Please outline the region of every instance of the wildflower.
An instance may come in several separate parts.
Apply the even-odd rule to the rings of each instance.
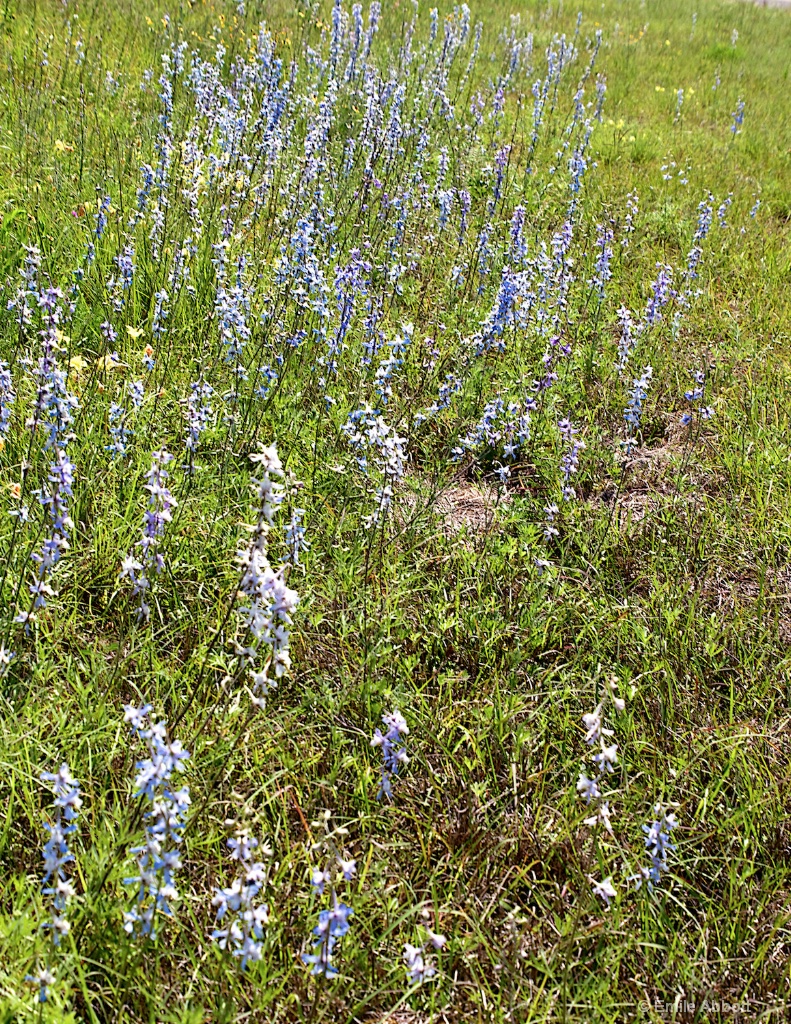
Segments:
[[[305,509],[294,508],[292,511],[291,519],[286,529],[286,542],[289,554],[289,559],[293,565],[300,565],[299,558],[301,552],[309,550],[310,544],[305,538],[305,529],[302,523],[305,513]]]
[[[337,942],[349,931],[349,920],[353,913],[352,908],[338,899],[336,888],[339,868],[344,880],[350,881],[356,870],[356,861],[346,857],[336,841],[347,834],[347,829],[341,826],[331,830],[329,825],[331,812],[325,810],[321,822],[314,822],[314,826],[323,825],[325,832],[324,837],[312,846],[312,853],[321,853],[325,856],[324,866],[314,868],[311,872],[311,884],[317,896],[323,896],[326,886],[330,886],[330,907],[320,911],[318,924],[313,929],[314,940],[312,953],[303,953],[302,961],[311,968],[312,975],[331,977],[339,972],[332,962]]]
[[[317,867],[312,870],[311,877],[311,885],[318,895],[323,895],[326,884],[332,882],[332,876],[329,869]]]
[[[172,520],[172,509],[178,504],[166,486],[169,475],[165,468],[174,458],[163,449],[153,452],[151,466],[146,475],[147,482],[143,488],[149,492],[148,509],[144,514],[142,538],[136,544],[142,550],[139,561],[130,554],[123,561],[120,580],[128,576],[133,585],[132,596],[139,597],[138,619],[147,622],[150,616],[150,608],[146,596],[151,588],[150,572],[160,575],[165,564],[161,546],[166,524]]]
[[[61,558],[69,549],[69,533],[74,525],[68,510],[68,503],[73,494],[74,466],[64,451],[58,448],[48,474],[49,490],[42,488],[34,492],[42,506],[46,509],[50,524],[48,534],[39,551],[31,555],[32,561],[39,566],[34,581],[27,586],[33,599],[32,607],[28,612],[20,611],[14,621],[24,623],[27,630],[29,622],[35,620],[38,611],[46,606],[48,598],[56,596],[56,592],[48,581]]]
[[[684,98],[684,92],[683,88],[679,88],[677,92],[676,107],[674,118],[674,123],[676,123],[680,120]]]
[[[108,216],[115,212],[111,204],[111,198],[108,194],[101,199],[97,199],[97,212],[95,216],[95,239],[98,241],[103,235],[108,223]]]
[[[611,876],[600,882],[596,882],[592,879],[593,886],[592,890],[594,895],[602,899],[605,905],[609,908],[611,900],[616,897],[616,891],[612,883]]]
[[[168,305],[169,297],[168,291],[164,288],[154,293],[155,301],[151,327],[152,334],[157,340],[161,339],[165,332],[165,320],[167,320],[169,313]]]
[[[549,541],[552,537],[559,536],[559,532],[557,528],[554,524],[555,518],[559,511],[558,506],[554,503],[550,503],[544,510],[546,516],[547,522],[544,529],[544,538]]]
[[[612,675],[607,681],[607,687],[609,691],[610,697],[617,712],[622,713],[625,709],[625,699],[617,697],[618,681],[617,676]]]
[[[392,484],[399,482],[404,475],[406,455],[405,448],[406,439],[398,435],[395,430],[386,423],[382,416],[366,405],[350,413],[345,424],[340,428],[349,445],[357,454],[357,467],[367,476],[371,476],[373,469],[379,479],[375,494],[376,499],[373,512],[364,520],[366,528],[374,527],[382,521],[392,502]]]
[[[732,114],[732,124],[730,130],[734,138],[736,135],[740,134],[744,118],[745,102],[739,97],[737,104],[736,109]]]
[[[44,871],[42,886],[42,894],[50,899],[51,917],[43,927],[51,932],[53,945],[58,948],[63,937],[69,933],[70,925],[66,915],[68,902],[75,893],[65,869],[75,859],[68,846],[68,837],[76,831],[75,821],[79,814],[82,804],[79,785],[72,776],[67,764],[63,764],[57,773],[44,772],[41,776],[42,782],[50,783],[55,811],[53,821],[44,823],[49,836],[43,851]],[[39,986],[39,1003],[47,1002],[49,988],[56,980],[54,975],[42,966],[34,974],[28,975],[26,979]]]
[[[584,772],[581,772],[576,788],[579,793],[585,799],[586,803],[590,803],[601,796],[601,792],[597,780],[592,780],[587,777]]]
[[[313,953],[301,955],[303,962],[311,968],[311,975],[330,977],[337,975],[339,970],[332,963],[336,942],[349,932],[349,920],[354,912],[349,906],[338,901],[334,894],[331,908],[322,910],[319,915],[319,922],[313,930],[316,940]]]
[[[624,251],[628,251],[635,228],[635,221],[639,211],[639,196],[636,190],[627,196],[626,204],[627,210],[624,220],[623,233],[623,241],[622,243]]]
[[[589,283],[596,289],[600,303],[604,300],[606,284],[612,278],[611,262],[613,255],[612,244],[614,236],[612,229],[600,223],[597,227],[598,236],[597,243],[598,255],[593,276]]]
[[[371,746],[382,748],[383,763],[381,771],[382,776],[378,796],[380,800],[384,795],[392,800],[392,780],[398,774],[400,767],[408,762],[404,737],[409,734],[409,729],[405,720],[399,711],[395,710],[391,713],[383,715],[382,721],[388,730],[384,734],[377,728],[371,741]]]
[[[356,861],[353,859],[344,859],[338,856],[337,863],[344,879],[348,881],[352,879],[356,872]]]
[[[594,827],[600,823],[610,835],[613,835],[613,830],[611,822],[611,814],[608,801],[603,801],[598,803],[594,814],[588,818],[584,819],[584,823],[590,827]]]
[[[265,472],[282,476],[283,472],[282,464],[277,453],[276,445],[267,446],[263,447],[259,453],[254,453],[249,456],[251,462],[262,467]]]
[[[573,439],[576,431],[568,419],[562,419],[558,424],[561,436],[570,446],[561,458],[561,469],[563,477],[562,497],[566,500],[575,498],[575,492],[571,484],[571,477],[577,472],[579,464],[579,454],[583,446],[583,442]]]
[[[118,273],[110,276],[106,283],[106,287],[110,295],[114,310],[119,313],[124,307],[126,293],[131,289],[134,277],[135,269],[134,258],[135,254],[134,249],[131,245],[127,245],[113,260]]]
[[[639,336],[643,328],[643,324],[635,324],[628,307],[622,306],[617,313],[621,328],[621,333],[618,346],[619,357],[616,365],[619,371],[623,370],[632,352],[636,346]]]
[[[68,848],[67,837],[76,830],[75,820],[78,816],[82,803],[79,784],[72,778],[68,765],[63,764],[57,773],[42,772],[41,780],[52,784],[51,791],[54,797],[55,818],[52,824],[44,824],[50,837],[44,849],[43,855],[45,871],[43,882],[43,892],[52,898],[53,915],[51,923],[45,926],[52,930],[54,945],[59,945],[62,936],[68,933],[69,925],[65,915],[67,901],[74,893],[65,873],[65,865],[75,860]]]
[[[404,958],[406,963],[409,981],[412,984],[421,984],[435,975],[436,969],[428,959],[424,959],[423,953],[423,949],[407,943],[404,946]]]
[[[650,890],[661,883],[662,874],[668,870],[668,853],[675,852],[676,848],[670,841],[671,834],[678,824],[675,814],[664,809],[658,802],[653,810],[657,818],[649,825],[643,825],[645,848],[650,857],[650,866],[640,868],[637,874],[629,877],[627,881],[634,881],[636,890],[640,888],[645,882]]]
[[[212,416],[212,411],[210,400],[214,393],[213,388],[205,381],[199,380],[190,384],[190,394],[187,400],[187,410],[186,414],[187,426],[187,436],[185,446],[190,456],[196,451],[201,434],[209,427]]]
[[[9,431],[13,406],[16,399],[16,394],[13,385],[12,375],[8,363],[0,360],[0,440],[6,441]]]
[[[229,888],[216,888],[212,904],[216,908],[216,928],[211,932],[211,937],[223,951],[230,948],[232,955],[239,957],[242,969],[246,968],[248,962],[256,962],[262,959],[264,931],[269,919],[267,905],[256,901],[266,882],[268,873],[265,863],[253,859],[253,852],[259,845],[258,840],[250,836],[246,829],[239,828],[234,838],[229,839],[227,844],[232,851],[231,858],[239,862],[242,871]],[[264,855],[271,855],[271,848],[265,845],[261,848]]]
[[[602,785],[607,775],[613,772],[617,759],[618,744],[609,744],[605,741],[613,735],[613,730],[606,727],[603,720],[603,701],[591,712],[583,714],[582,720],[585,731],[584,741],[589,747],[599,747],[590,757],[597,769],[595,778],[589,778],[585,771],[581,771],[576,786],[577,793],[584,799],[587,806],[593,808],[594,813],[584,819],[584,823],[592,828],[600,824],[612,835],[611,812],[609,802],[604,797]],[[608,693],[617,712],[622,712],[625,707],[625,701],[617,696],[617,679],[614,677],[607,682]]]
[[[105,447],[107,451],[111,452],[114,458],[124,458],[127,453],[127,443],[133,432],[129,425],[130,419],[130,411],[120,402],[113,402],[110,406],[108,419],[109,423],[109,432],[112,438],[112,443]],[[140,409],[144,400],[144,386],[142,381],[128,383],[126,389],[128,396],[135,411]]]
[[[673,271],[669,265],[657,264],[659,273],[652,285],[652,295],[647,304],[642,324],[646,327],[654,326],[662,317],[662,309],[671,299],[675,297],[675,293],[672,288]]]
[[[419,947],[408,943],[404,943],[404,958],[409,984],[419,985],[435,976],[437,970],[432,958],[426,955],[428,949],[440,950],[446,943],[446,937],[424,926],[427,938]]]
[[[15,321],[21,327],[29,326],[33,318],[33,310],[38,307],[42,295],[39,283],[39,273],[41,261],[41,252],[36,246],[25,246],[25,255],[20,273],[21,281],[14,296],[8,302],[7,306],[8,310],[16,310]]]
[[[240,610],[243,623],[253,636],[254,644],[247,649],[246,659],[250,667],[252,685],[251,700],[255,706],[263,708],[268,691],[277,686],[277,682],[291,667],[288,629],[299,600],[298,593],[286,585],[286,565],[274,571],[268,559],[268,537],[276,511],[284,501],[284,487],[275,477],[283,477],[283,468],[274,444],[249,457],[264,470],[262,477],[251,482],[259,501],[258,519],[253,529],[253,539],[247,548],[239,552],[238,557],[243,570],[239,590],[246,602]],[[254,669],[261,644],[271,650],[261,669]]]
[[[79,377],[89,365],[87,361],[80,354],[76,354],[69,359],[70,376]]]
[[[49,988],[55,983],[56,979],[55,975],[43,966],[38,968],[34,974],[29,974],[25,976],[25,980],[39,986],[39,991],[38,999],[39,1003],[45,1003],[49,995]]]
[[[124,879],[124,884],[137,886],[136,907],[123,915],[125,930],[128,934],[157,937],[156,916],[158,912],[170,917],[179,896],[174,877],[181,866],[179,849],[190,803],[189,787],[183,786],[177,791],[171,782],[174,772],[184,772],[189,753],[182,748],[180,742],[167,739],[166,721],[153,719],[151,704],[140,707],[124,705],[124,717],[134,735],[145,743],[149,757],[137,762],[136,797],[147,800],[151,809],[145,812],[146,838],[142,846],[132,847],[129,852],[135,856],[138,874]]]
[[[58,364],[58,354],[62,351],[65,338],[59,326],[64,315],[62,291],[56,287],[49,287],[40,292],[36,292],[37,304],[43,313],[44,327],[40,332],[41,342],[40,354],[33,372],[36,383],[36,395],[33,413],[26,425],[33,431],[41,424],[47,427],[48,435],[45,445],[46,449],[65,449],[74,436],[71,427],[78,404],[77,397],[69,392],[67,386],[67,375],[62,372]]]
[[[582,719],[586,732],[584,740],[586,744],[591,745],[598,743],[603,736],[613,736],[613,731],[604,727],[602,720],[602,711],[603,705],[599,704],[592,713],[583,714]]]
[[[709,420],[715,413],[710,406],[697,405],[705,398],[705,390],[706,376],[704,370],[698,370],[693,373],[694,387],[684,392],[684,398],[690,404],[691,409],[684,413],[681,418],[682,425],[688,426],[693,422],[696,411],[701,420]]]
[[[600,772],[613,772],[613,766],[617,760],[617,744],[606,745],[602,743],[601,749],[597,754],[593,755],[594,762],[599,766]]]
[[[99,369],[104,371],[123,369],[128,368],[128,364],[121,362],[117,353],[113,352],[98,358],[96,364]]]
[[[627,439],[622,443],[626,455],[630,456],[636,442],[636,435],[639,428],[642,414],[643,403],[647,395],[652,378],[653,371],[650,365],[644,368],[642,377],[633,381],[633,386],[629,393],[629,399],[624,414],[627,425]]]

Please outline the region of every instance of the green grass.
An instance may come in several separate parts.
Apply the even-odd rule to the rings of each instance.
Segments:
[[[386,337],[412,321],[415,339],[384,415],[408,441],[407,469],[384,527],[365,529],[374,489],[355,469],[340,429],[349,411],[376,395],[356,360],[363,330],[356,321],[326,408],[316,341],[291,351],[277,341],[312,321],[276,285],[272,267],[293,227],[294,209],[277,197],[248,226],[250,195],[241,199],[228,259],[249,252],[255,326],[247,351],[252,368],[285,354],[278,385],[264,401],[243,394],[234,426],[218,415],[200,441],[194,475],[184,471],[184,400],[200,371],[214,384],[216,409],[232,378],[218,343],[211,248],[234,182],[200,186],[205,234],[190,265],[195,296],[177,295],[162,340],[151,337],[154,293],[165,286],[174,246],[190,231],[186,199],[175,196],[160,257],[138,227],[135,282],[123,311],[113,311],[106,285],[140,186],[139,164],[156,162],[157,90],[139,82],[179,37],[209,58],[221,37],[230,63],[264,16],[286,63],[319,40],[330,10],[248,2],[245,20],[234,21],[235,4],[5,2],[0,13],[0,277],[0,357],[12,364],[18,400],[0,462],[1,639],[17,653],[0,683],[0,1021],[338,1022],[721,1020],[734,1014],[702,1002],[749,1004],[743,1019],[785,1020],[791,1008],[791,774],[788,733],[791,710],[791,13],[711,0],[473,6],[485,27],[469,94],[489,92],[503,59],[489,60],[512,13],[534,37],[533,70],[508,91],[499,139],[513,144],[500,219],[524,202],[531,255],[560,228],[568,200],[566,160],[550,175],[595,28],[604,33],[596,70],[608,79],[603,121],[594,130],[574,238],[575,282],[563,331],[574,347],[504,488],[491,449],[455,464],[449,452],[497,394],[522,397],[540,372],[545,343],[534,330],[510,331],[507,352],[464,365],[465,344],[494,304],[503,254],[478,296],[473,281],[455,292],[450,278],[485,219],[494,151],[470,145],[437,117],[424,176],[432,189],[441,145],[472,203],[466,247],[435,239],[426,215],[410,220],[402,252],[421,256],[399,293],[378,279]],[[29,636],[13,621],[47,525],[31,492],[45,480],[50,454],[25,424],[35,393],[22,356],[39,351],[35,328],[22,332],[7,309],[27,244],[41,247],[43,272],[66,290],[84,250],[98,195],[111,195],[114,212],[80,292],[62,359],[82,355],[86,368],[69,379],[81,402],[69,453],[76,467],[71,548],[56,572],[58,593]],[[301,597],[291,640],[293,671],[253,714],[234,658],[236,554],[255,515],[249,454],[272,442],[303,487],[287,500],[305,509],[309,550],[288,578]],[[132,781],[141,750],[123,725],[123,704],[151,701],[192,755],[185,777],[194,801],[184,843],[178,910],[155,944],[123,934],[130,846],[141,839]],[[225,846],[230,818],[244,820],[273,847],[264,958],[245,972],[211,942],[213,889],[234,876]],[[68,936],[51,961],[59,979],[42,1007],[24,976],[49,956],[40,862],[50,798],[38,775],[67,761],[83,788]],[[642,315],[659,262],[683,266],[706,192],[716,197],[696,298],[674,332],[671,312],[644,336],[624,380],[614,371],[621,304]],[[140,534],[151,451],[164,445],[177,455],[170,484],[179,503],[165,537],[166,568],[155,584],[150,625],[140,625],[119,565]],[[358,873],[338,891],[355,912],[337,953],[338,978],[314,980],[301,960],[323,901],[308,884],[327,808]],[[587,753],[581,716],[597,705],[614,675],[627,708],[605,716],[620,750],[609,784],[615,836],[588,827],[575,784]],[[582,9],[580,48],[525,176],[536,78],[545,75],[544,49],[556,32],[572,36]],[[358,169],[326,184],[343,218],[331,266],[367,239],[379,259],[396,214],[354,210]],[[652,894],[622,881],[644,860],[641,829],[658,801],[673,805],[680,822],[668,875]],[[383,714],[397,706],[409,721],[409,764],[394,784],[393,803],[377,801],[380,756],[369,741]],[[108,413],[121,384],[145,376],[147,393],[125,460],[109,458]],[[423,921],[447,936],[435,979],[408,991],[402,954]],[[633,459],[621,456],[627,388],[647,363],[655,370]],[[388,76],[413,6],[387,2],[371,58]],[[598,223],[610,217],[616,230],[613,276],[601,307],[589,295]],[[560,502],[560,416],[569,416],[584,442],[573,502]],[[705,367],[713,419],[683,429],[684,395],[694,370]],[[412,422],[450,371],[466,375],[452,406],[418,429]],[[180,146],[193,116],[182,88],[176,92],[174,181],[186,173]],[[341,91],[333,167],[341,162],[345,130],[363,115]],[[641,207],[629,252],[620,250],[627,195],[636,189]],[[122,369],[97,369],[108,349],[98,324],[115,323]],[[278,188],[304,157],[304,104]],[[32,522],[15,528],[11,484],[22,481]],[[619,893],[609,910],[592,894],[590,880],[612,876]],[[544,541],[545,504],[559,501],[558,537]],[[435,370],[424,369],[425,335],[442,350]],[[273,565],[286,553],[280,526],[269,540]],[[727,229],[717,228],[716,208],[732,192]],[[689,179],[665,181],[660,167],[673,160]],[[729,132],[739,97],[746,103],[742,133]],[[152,341],[157,365],[144,375],[140,352]],[[429,12],[421,8],[414,47],[428,36]],[[81,32],[86,58],[78,67],[73,44]]]

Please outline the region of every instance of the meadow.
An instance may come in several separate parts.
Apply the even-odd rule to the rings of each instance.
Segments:
[[[0,54],[0,1022],[24,1022],[432,1022],[786,1021],[791,1008],[791,13],[740,2],[641,0],[443,4],[306,0],[1,0]]]

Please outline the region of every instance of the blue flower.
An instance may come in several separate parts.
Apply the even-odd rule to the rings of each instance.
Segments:
[[[313,930],[316,940],[313,953],[301,955],[303,962],[311,968],[311,975],[331,977],[338,974],[338,969],[331,963],[337,941],[349,932],[349,919],[353,913],[352,907],[338,901],[333,893],[333,903],[330,909],[322,910],[319,915],[319,923]]]
[[[405,720],[398,710],[391,713],[383,715],[382,722],[387,728],[385,734],[377,728],[371,741],[371,747],[381,747],[383,759],[382,773],[378,798],[386,797],[392,800],[392,781],[398,773],[400,768],[408,762],[404,737],[409,734],[409,729]]]
[[[149,756],[137,763],[137,776],[135,782],[135,796],[149,802],[151,809],[145,813],[146,826],[144,843],[129,850],[135,856],[138,874],[124,879],[124,884],[138,886],[136,906],[124,914],[124,930],[129,934],[156,937],[156,912],[172,917],[174,903],[180,898],[175,882],[175,874],[182,867],[179,850],[190,804],[189,787],[183,786],[177,790],[170,784],[174,772],[183,772],[189,755],[178,741],[168,740],[165,722],[151,718],[151,704],[140,707],[124,705],[124,717],[134,735],[146,744]]]
[[[238,861],[243,871],[229,888],[216,888],[212,904],[216,908],[216,922],[224,927],[215,927],[210,936],[222,950],[230,949],[232,955],[239,957],[243,971],[249,962],[258,962],[262,958],[265,927],[269,922],[268,905],[258,902],[258,897],[267,880],[268,872],[264,862],[254,860],[253,853],[260,843],[243,828],[239,828],[235,836],[226,843],[231,850],[231,859]],[[272,850],[265,844],[259,848],[267,856],[271,856]]]
[[[632,450],[636,442],[636,435],[640,425],[643,407],[643,403],[647,396],[652,377],[653,371],[651,366],[646,366],[641,377],[633,382],[633,386],[629,393],[629,399],[624,414],[627,425],[627,437],[623,444],[627,456],[631,455]]]

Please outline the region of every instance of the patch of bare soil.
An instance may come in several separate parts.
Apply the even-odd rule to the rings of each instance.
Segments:
[[[598,500],[611,507],[613,502],[617,502],[617,520],[622,527],[630,523],[639,523],[661,506],[665,497],[675,490],[675,478],[669,462],[675,457],[678,461],[684,451],[678,443],[669,440],[665,445],[649,448],[635,448],[626,473],[622,481],[610,480],[597,496]]]
[[[702,588],[703,592],[717,610],[733,611],[763,602],[767,618],[776,616],[780,642],[791,644],[791,564],[778,569],[770,568],[766,570],[762,582],[759,568],[751,563],[737,569],[718,566],[713,575],[707,579]]]
[[[497,512],[508,500],[507,496],[486,485],[457,480],[450,485],[435,493],[405,492],[401,495],[403,525],[425,516],[438,517],[443,535],[454,536],[463,533],[470,535],[484,535],[495,527]]]
[[[612,479],[593,498],[609,506],[617,500],[617,519],[620,526],[639,523],[661,507],[671,498],[681,507],[691,510],[702,507],[706,497],[716,495],[721,489],[724,478],[709,465],[702,467],[696,449],[712,441],[709,435],[697,438],[693,444],[690,440],[688,430],[675,418],[668,422],[664,443],[650,447],[640,447],[633,450],[625,475],[622,480]],[[677,491],[679,471],[683,474],[684,484],[681,495]]]

